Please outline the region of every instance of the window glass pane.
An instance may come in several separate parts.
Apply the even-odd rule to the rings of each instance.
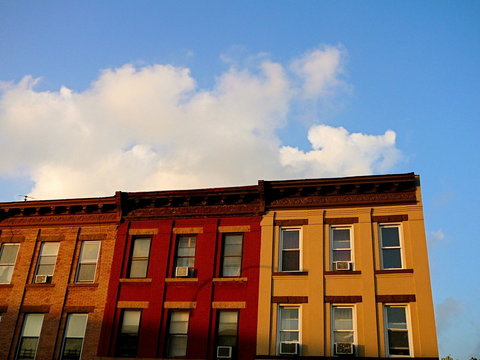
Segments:
[[[53,275],[54,269],[54,265],[39,265],[38,269],[37,270],[37,274],[35,275]]]
[[[131,263],[130,272],[129,277],[134,278],[143,278],[147,276],[148,261],[146,260],[132,260]]]
[[[44,256],[42,255],[39,260],[39,264],[42,265],[55,265],[56,261],[56,256]]]
[[[128,311],[128,310],[123,312],[123,320],[121,330],[122,333],[127,334],[137,334],[138,332],[141,312],[139,311]]]
[[[243,239],[242,235],[227,235],[225,236],[224,245],[224,255],[234,255],[241,256],[242,254],[242,239]]]
[[[350,238],[350,229],[333,229],[333,241],[336,242],[349,242]]]
[[[350,261],[351,259],[351,254],[350,250],[334,250],[333,253],[333,261]]]
[[[148,259],[150,247],[150,238],[136,238],[134,242],[134,247],[132,256],[135,257],[147,257]]]
[[[406,320],[406,315],[405,308],[401,307],[388,307],[387,310],[388,328],[391,329],[407,329]]]
[[[34,337],[26,338],[25,337],[21,339],[17,360],[31,360],[35,359],[35,357],[38,341],[38,337]]]
[[[1,248],[0,260],[0,264],[14,264],[16,260],[19,244],[3,244]]]
[[[187,345],[187,336],[185,335],[170,335],[169,339],[168,354],[169,357],[175,357],[184,356],[186,355]]]
[[[87,242],[83,242],[82,247],[80,258],[83,261],[96,261],[98,257],[98,253],[100,245],[100,242],[89,241]]]
[[[76,360],[80,359],[81,352],[83,343],[83,338],[69,338],[65,340],[64,346],[62,354],[62,360]]]
[[[282,233],[282,239],[283,249],[298,249],[299,247],[299,231],[297,230],[283,230]]]
[[[389,353],[392,355],[409,355],[409,351],[408,332],[406,331],[388,331],[389,349]]]
[[[385,247],[396,246],[400,246],[399,233],[399,228],[397,227],[382,227],[381,230],[382,246]]]
[[[298,330],[298,309],[282,309],[281,318],[281,329],[284,330]]]
[[[51,242],[47,242],[42,244],[41,255],[44,256],[56,256],[58,253],[59,243]]]
[[[170,322],[170,333],[173,334],[187,334],[188,330],[188,324],[189,312],[177,311],[176,312],[172,312]]]
[[[180,237],[178,241],[178,250],[177,252],[178,256],[193,256],[195,255],[195,251],[196,241],[195,237]]]
[[[383,249],[383,268],[387,269],[390,268],[400,268],[402,267],[401,262],[401,250],[397,248],[398,249]]]
[[[42,325],[44,316],[44,314],[26,314],[25,316],[23,329],[22,336],[27,337],[39,337],[41,332]]]
[[[68,317],[67,326],[66,337],[78,337],[83,338],[84,335],[87,322],[87,314],[70,314]]]
[[[282,254],[282,271],[295,271],[299,270],[299,251],[283,251]]]
[[[83,264],[81,265],[80,265],[77,277],[77,281],[81,282],[82,281],[94,281],[96,266],[96,264]]]
[[[349,249],[350,247],[350,240],[343,240],[339,241],[334,241],[333,244],[333,248],[336,249]]]
[[[236,336],[237,334],[237,330],[238,314],[237,312],[229,311],[221,311],[219,314],[219,324],[218,333],[219,335],[228,336]]]
[[[349,331],[343,331],[339,332],[335,332],[334,335],[334,342],[337,343],[341,342],[344,343],[353,343],[354,341],[353,336],[353,332]]]
[[[338,308],[334,308],[334,324],[335,330],[352,330],[353,328],[352,308],[344,308],[336,307]]]
[[[0,266],[0,283],[10,283],[14,268],[14,266]]]
[[[282,331],[280,334],[280,341],[298,341],[299,339],[299,335],[298,331],[288,332]]]
[[[178,257],[176,266],[181,267],[194,267],[194,258],[179,258]]]

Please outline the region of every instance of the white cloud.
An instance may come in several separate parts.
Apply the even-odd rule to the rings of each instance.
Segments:
[[[432,246],[436,246],[446,240],[445,235],[442,229],[436,229],[438,230],[430,231],[428,238],[428,243]]]
[[[346,129],[320,125],[312,126],[307,134],[313,150],[307,152],[287,146],[276,136],[276,131],[287,124],[291,108],[306,98],[321,99],[341,82],[338,78],[344,49],[331,47],[311,51],[287,66],[267,60],[263,54],[257,69],[251,70],[234,66],[218,77],[213,89],[199,89],[189,69],[167,65],[156,65],[137,68],[128,64],[116,69],[107,69],[82,93],[63,87],[57,91],[36,91],[35,86],[39,80],[27,76],[18,83],[0,83],[0,144],[3,155],[0,159],[0,175],[28,176],[35,184],[30,194],[36,198],[54,198],[111,195],[115,190],[136,191],[253,184],[259,179],[306,177],[342,176],[387,171],[399,160],[399,152],[395,146],[395,132],[388,130],[384,135],[350,134]],[[303,78],[301,85],[297,85],[295,76]]]

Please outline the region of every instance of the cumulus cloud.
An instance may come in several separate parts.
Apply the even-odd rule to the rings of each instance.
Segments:
[[[401,156],[395,145],[395,133],[389,129],[382,135],[349,133],[345,128],[314,124],[307,134],[312,149],[303,150],[283,144],[276,132],[290,121],[291,110],[307,98],[315,100],[332,93],[340,80],[344,50],[338,47],[326,47],[313,50],[285,65],[268,60],[263,54],[256,69],[232,67],[219,76],[211,89],[199,88],[189,69],[170,65],[156,65],[137,67],[127,64],[119,68],[104,70],[86,91],[78,92],[63,86],[57,91],[36,91],[38,80],[26,75],[19,83],[0,83],[0,142],[3,154],[0,158],[0,176],[27,176],[35,183],[30,195],[36,198],[52,198],[111,195],[115,190],[134,191],[254,184],[258,179],[340,176],[389,171]]]
[[[438,229],[436,230],[430,231],[428,238],[427,236],[428,243],[432,246],[436,246],[446,240],[445,235],[442,229]]]

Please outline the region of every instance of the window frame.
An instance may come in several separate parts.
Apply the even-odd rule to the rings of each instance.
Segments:
[[[0,282],[0,284],[10,284],[12,280],[14,270],[18,256],[20,245],[20,243],[2,243],[0,247],[0,268],[4,267],[8,269],[9,268],[11,268],[11,270],[8,277],[8,282]],[[17,248],[14,262],[8,262],[2,263],[1,261],[1,257],[3,254],[4,249],[8,246],[16,246]]]
[[[169,311],[167,336],[165,346],[165,355],[167,358],[171,358],[186,357],[188,352],[188,340],[190,321],[190,311],[187,309],[174,309]],[[178,332],[172,333],[172,320],[175,314],[187,314],[186,327],[186,332]],[[183,355],[172,355],[171,352],[173,349],[171,346],[173,338],[181,338],[185,338],[185,346]]]
[[[279,229],[279,250],[278,271],[281,272],[292,273],[299,272],[303,272],[303,248],[302,250],[303,244],[303,228],[296,226],[292,227],[284,226],[280,226]],[[298,251],[298,269],[294,270],[283,270],[283,251],[291,252]],[[284,235],[283,237],[284,232],[290,232],[292,231],[298,231],[298,248],[284,249]]]
[[[39,341],[40,339],[43,326],[44,319],[45,317],[43,313],[25,313],[24,316],[23,321],[22,328],[18,342],[17,348],[15,356],[15,360],[19,360],[24,358],[25,357],[20,357],[20,355],[24,339],[36,339],[35,349],[33,355],[33,359],[35,359],[38,349]],[[41,316],[41,323],[38,330],[38,334],[34,336],[27,336],[25,335],[25,331],[28,319],[31,315]]]
[[[383,305],[384,319],[384,325],[385,347],[385,353],[387,357],[405,357],[407,358],[414,357],[413,343],[412,338],[412,332],[410,318],[410,311],[409,304],[388,303]],[[405,313],[405,323],[406,329],[402,330],[407,332],[408,348],[409,354],[405,355],[397,354],[391,354],[390,351],[389,330],[390,332],[388,317],[388,308],[403,308]]]
[[[173,273],[173,277],[177,277],[176,274],[176,267],[188,267],[189,271],[188,272],[188,277],[192,276],[195,268],[196,256],[196,250],[198,238],[197,234],[178,234],[176,238],[175,251],[175,255]],[[184,256],[179,254],[180,246],[180,240],[184,238],[191,239],[192,237],[195,241],[195,246],[193,247],[194,251],[193,250],[193,255]],[[179,259],[187,259],[192,260],[192,266],[179,266]],[[191,248],[190,246],[186,248]]]
[[[142,317],[142,309],[121,309],[120,319],[119,324],[116,341],[115,352],[115,357],[136,357],[138,353],[139,345],[140,333]],[[125,317],[126,312],[138,313],[138,322],[136,325],[137,329],[135,333],[131,332],[123,332]],[[135,348],[134,353],[129,353],[125,355],[120,354],[121,350],[126,351],[130,349],[122,349],[120,345],[124,345],[130,341],[135,344]],[[134,338],[132,342],[131,338]],[[125,341],[126,338],[129,341]]]
[[[55,270],[60,246],[60,242],[42,242],[41,244],[34,275],[34,283],[36,283],[36,276],[39,275],[43,275],[47,276],[47,283],[50,283],[53,277]],[[53,264],[53,270],[48,274],[39,274],[39,271],[41,264],[42,266],[41,262],[42,258],[46,258],[49,257],[53,258],[53,255],[42,255],[42,253],[44,249],[45,244],[57,244],[56,254],[54,255],[55,259],[54,263]]]
[[[60,360],[71,359],[71,357],[63,357],[65,356],[64,352],[66,347],[67,341],[70,339],[82,339],[79,355],[77,359],[81,359],[83,348],[85,337],[86,330],[88,323],[88,314],[86,313],[68,313],[67,316],[65,325],[64,338],[63,336],[61,351],[60,356]],[[81,316],[85,317],[85,320],[83,326],[83,333],[81,337],[79,336],[68,336],[68,333],[70,329],[70,322],[73,316]]]
[[[277,329],[276,334],[277,338],[276,354],[280,356],[281,342],[282,344],[281,336],[282,332],[292,333],[293,332],[298,332],[298,340],[294,341],[283,341],[289,343],[297,343],[298,349],[298,356],[300,356],[302,352],[302,306],[297,304],[279,304],[277,308]],[[282,329],[282,309],[297,309],[297,320],[298,326],[296,330]]]
[[[98,240],[87,240],[81,242],[80,250],[79,255],[76,274],[75,277],[75,283],[95,283],[99,260],[100,257],[101,245],[102,242]],[[87,243],[96,243],[98,244],[97,255],[95,261],[91,260],[82,260],[83,249],[84,247]],[[79,280],[80,270],[83,265],[92,265],[90,264],[95,264],[95,269],[92,280]]]
[[[237,352],[239,340],[239,329],[240,311],[233,309],[219,309],[216,315],[217,315],[215,335],[215,358],[216,356],[218,346],[232,346],[232,358],[237,358]],[[221,323],[220,322],[222,313],[236,313],[236,324],[235,345],[225,345],[221,343],[220,339],[228,336],[220,335],[220,327]],[[229,336],[232,337],[234,336]]]
[[[403,232],[402,223],[379,223],[378,226],[378,233],[380,249],[380,268],[383,270],[394,270],[405,269],[404,249]],[[383,246],[383,235],[382,228],[398,228],[398,240],[399,246]],[[388,250],[391,249],[399,249],[400,263],[400,267],[385,267],[384,260],[384,250]]]
[[[335,264],[334,257],[334,251],[336,250],[334,247],[334,238],[333,234],[335,230],[340,229],[344,230],[345,229],[349,229],[349,246],[348,250],[350,251],[350,260],[351,266],[350,270],[355,270],[354,247],[354,229],[352,225],[331,225],[330,228],[330,266],[332,271],[337,271]],[[336,251],[346,251],[348,248],[341,248]]]
[[[357,334],[357,327],[356,310],[356,306],[353,304],[332,304],[330,309],[331,327],[331,332],[330,336],[331,342],[331,354],[334,356],[339,356],[335,354],[335,332],[353,332],[353,339],[352,343],[354,352],[352,356],[356,356]],[[351,309],[352,313],[352,330],[341,330],[343,329],[337,330],[335,327],[335,308],[347,308]]]
[[[244,241],[244,233],[224,233],[222,236],[222,251],[221,256],[220,273],[220,277],[228,278],[231,277],[233,278],[242,276],[243,266]],[[241,236],[241,250],[240,255],[225,255],[226,244],[226,240],[228,236]],[[238,275],[225,275],[225,260],[228,258],[240,258],[240,261]]]
[[[152,241],[152,236],[136,236],[132,238],[130,255],[128,265],[128,269],[127,278],[135,279],[146,278],[148,277],[148,271]],[[148,252],[147,257],[134,257],[135,246],[137,240],[146,240],[149,239]],[[145,274],[142,276],[132,276],[132,265],[136,262],[146,262]]]

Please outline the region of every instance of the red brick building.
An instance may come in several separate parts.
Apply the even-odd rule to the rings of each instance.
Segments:
[[[123,223],[119,226],[99,351],[100,358],[125,357],[136,357],[149,358],[184,357],[194,359],[213,359],[223,355],[239,359],[253,359],[255,355],[260,244],[260,226],[262,203],[257,186],[184,191],[137,193],[122,193]]]
[[[107,198],[0,203],[0,359],[78,359],[81,351],[82,359],[93,359],[96,354],[105,304],[115,241],[116,230],[120,219],[120,214],[115,196]]]

